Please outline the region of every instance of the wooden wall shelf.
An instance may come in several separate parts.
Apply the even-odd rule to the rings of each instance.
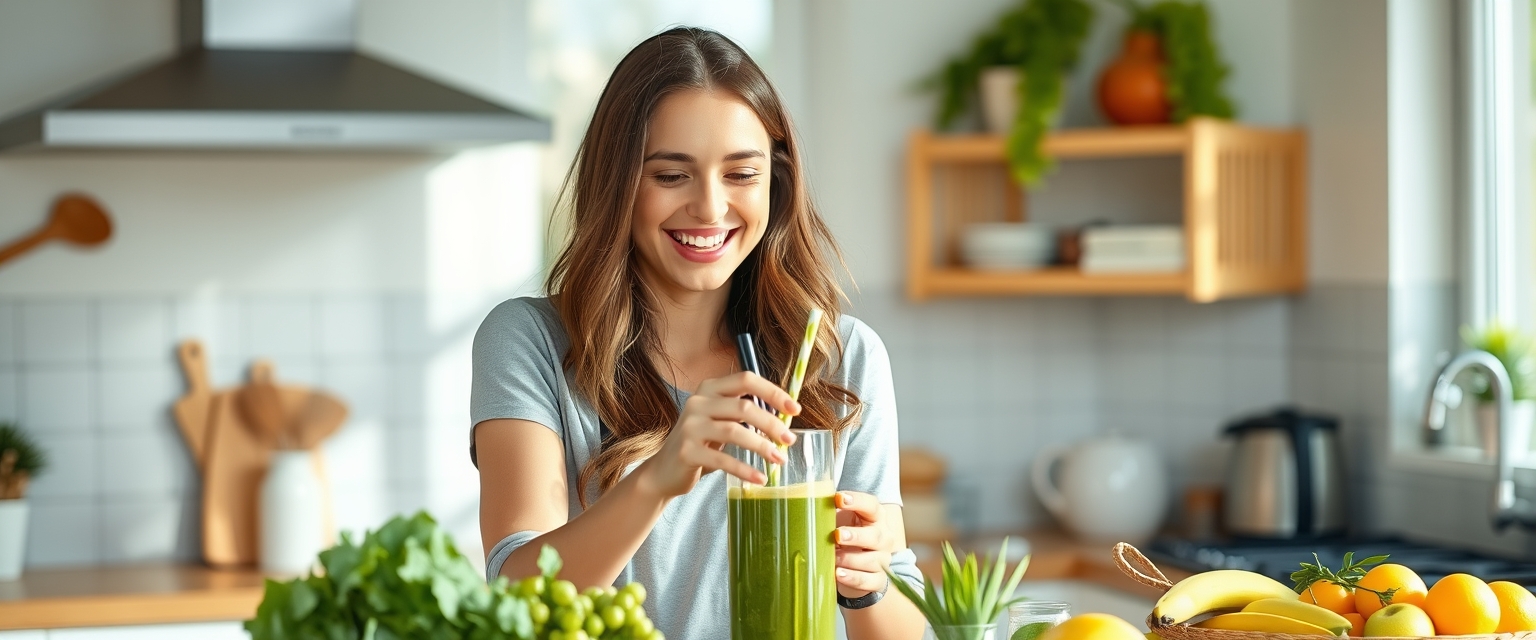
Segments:
[[[1183,295],[1192,301],[1205,302],[1234,297],[1295,293],[1304,289],[1306,276],[1306,141],[1301,131],[1254,128],[1208,118],[1196,118],[1183,125],[1064,130],[1049,135],[1044,150],[1057,159],[1182,156],[1184,165],[1184,226],[1187,268],[1180,274],[1086,274],[1062,266],[1028,271],[988,271],[963,268],[957,254],[958,234],[966,222],[1024,220],[1023,192],[1008,176],[1003,138],[989,135],[937,136],[923,130],[912,134],[908,158],[908,295],[917,301],[937,296],[1082,295]]]

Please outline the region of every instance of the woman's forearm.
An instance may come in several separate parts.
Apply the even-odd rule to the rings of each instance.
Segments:
[[[646,488],[638,468],[604,494],[586,510],[560,527],[541,535],[510,554],[500,570],[502,575],[514,580],[538,574],[536,562],[543,545],[548,544],[560,551],[563,562],[560,577],[576,584],[578,588],[611,585],[649,534],[669,500]]]
[[[918,609],[892,585],[879,603],[862,609],[842,611],[849,640],[919,640],[923,635],[926,623]]]

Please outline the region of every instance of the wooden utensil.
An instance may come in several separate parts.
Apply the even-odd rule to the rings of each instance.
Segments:
[[[264,444],[253,427],[247,425],[237,405],[240,391],[236,389],[215,394],[211,421],[209,425],[210,439],[203,484],[203,537],[205,561],[216,568],[253,565],[258,557],[258,511],[260,486],[270,463],[271,448]]]
[[[273,367],[270,361],[261,358],[251,365],[249,382],[237,393],[247,426],[253,427],[258,438],[269,448],[290,449],[292,439],[288,433],[291,422],[279,390],[274,382]]]
[[[173,404],[173,414],[196,464],[201,472],[205,464],[209,434],[209,423],[214,395],[210,385],[205,351],[201,342],[195,339],[188,339],[178,344],[177,353],[188,387],[187,393]]]
[[[97,245],[107,240],[112,234],[112,224],[102,207],[84,194],[66,194],[55,201],[48,219],[42,227],[0,249],[0,265],[50,240],[60,240],[83,246]]]

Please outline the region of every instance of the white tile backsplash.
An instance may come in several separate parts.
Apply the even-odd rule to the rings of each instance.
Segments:
[[[97,305],[96,330],[99,360],[104,363],[164,364],[172,361],[175,353],[166,347],[171,344],[172,326],[172,309],[168,300],[104,300]]]
[[[109,563],[149,562],[187,556],[177,550],[183,539],[186,494],[177,493],[153,498],[134,497],[106,500],[101,503],[101,561]]]
[[[321,387],[346,399],[352,419],[381,420],[391,417],[392,411],[390,370],[390,362],[379,356],[367,357],[347,357],[328,359],[321,367],[317,383]]]
[[[180,495],[195,484],[195,466],[178,430],[168,426],[150,430],[104,434],[100,440],[99,495],[108,500],[134,496],[152,497],[169,499]]]
[[[94,500],[63,500],[51,501],[35,500],[31,501],[25,567],[67,566],[92,564],[102,561],[98,541],[102,511]]]
[[[0,366],[0,421],[9,422],[15,422],[20,418],[19,393],[20,378],[16,370],[8,366]]]
[[[73,499],[95,498],[98,494],[99,454],[101,443],[94,434],[86,433],[59,434],[42,431],[31,432],[47,457],[47,467],[31,481],[27,497],[42,499],[66,498]]]
[[[15,364],[18,359],[18,321],[19,305],[6,301],[0,301],[0,366],[7,366]]]
[[[291,366],[301,361],[313,359],[317,355],[316,344],[316,310],[312,298],[300,296],[264,296],[248,299],[244,306],[244,319],[245,345],[247,352],[253,356],[270,358],[279,363]]]
[[[387,332],[385,324],[388,313],[387,300],[374,297],[328,297],[319,301],[319,354],[328,357],[377,357],[386,353]]]
[[[21,304],[20,321],[20,354],[23,364],[85,365],[93,358],[92,305],[86,301],[23,300]]]
[[[28,366],[21,373],[21,389],[22,425],[40,432],[78,432],[91,430],[94,426],[95,370],[87,364],[69,365],[50,365]]]
[[[143,431],[171,424],[170,404],[185,392],[186,386],[179,371],[168,362],[137,364],[103,364],[98,371],[99,403],[99,422],[103,429],[110,431],[133,430]]]

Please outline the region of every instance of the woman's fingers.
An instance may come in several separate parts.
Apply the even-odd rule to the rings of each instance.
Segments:
[[[886,551],[888,556],[888,534],[883,526],[877,524],[866,526],[842,526],[834,529],[835,543],[842,547],[849,547],[874,551]]]
[[[683,460],[708,472],[718,469],[735,476],[748,483],[761,485],[765,483],[766,477],[762,472],[752,467],[744,462],[722,452],[705,446],[685,449]]]
[[[701,414],[713,421],[744,423],[753,427],[777,443],[792,443],[794,437],[785,424],[772,414],[760,408],[750,400],[738,397],[716,397],[701,396],[689,399]]]
[[[712,422],[712,432],[708,439],[724,444],[734,444],[744,449],[752,451],[774,463],[783,464],[787,461],[783,453],[770,441],[759,434],[735,422],[716,421]]]
[[[881,505],[878,499],[870,493],[850,491],[841,491],[836,494],[836,502],[835,506],[839,509],[854,512],[864,523],[875,523],[881,518]]]
[[[837,550],[835,565],[840,568],[863,572],[883,573],[890,558],[890,554],[874,551],[860,551],[844,548]]]
[[[840,587],[845,587],[849,590],[862,594],[878,591],[885,589],[889,578],[882,572],[874,572],[858,571],[839,567],[836,571],[836,581]]]
[[[802,407],[784,390],[765,378],[749,372],[739,372],[727,376],[706,381],[700,385],[699,393],[704,394],[729,397],[752,396],[759,398],[771,407],[789,415],[798,415]]]

